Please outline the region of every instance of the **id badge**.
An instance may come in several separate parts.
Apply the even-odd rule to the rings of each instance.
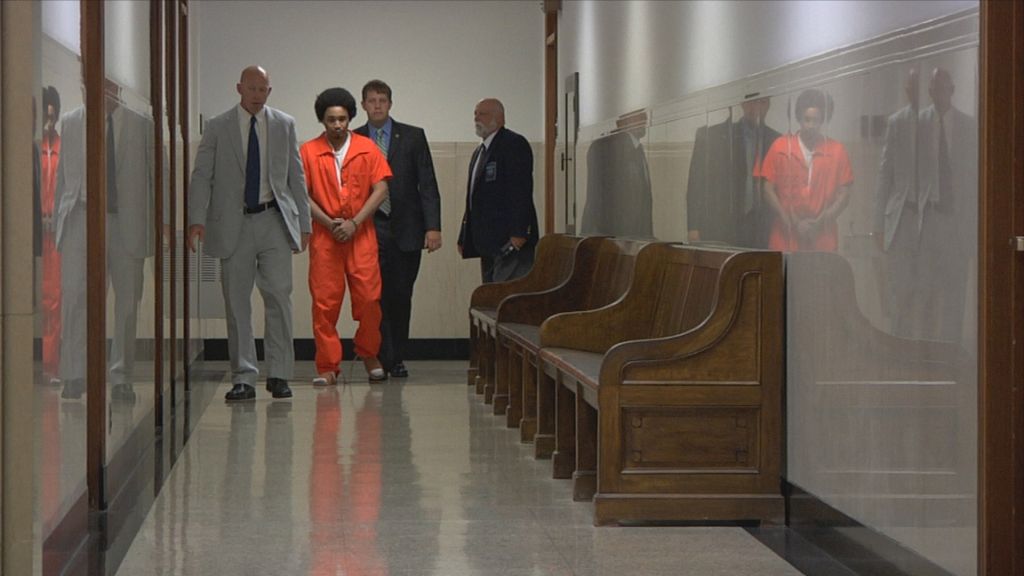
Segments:
[[[485,165],[484,170],[485,182],[493,182],[497,180],[497,167],[496,162],[491,161]]]

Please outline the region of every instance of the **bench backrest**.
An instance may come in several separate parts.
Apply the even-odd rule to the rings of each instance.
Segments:
[[[681,333],[696,327],[709,316],[715,305],[720,273],[725,263],[735,252],[720,250],[697,249],[682,245],[667,245],[664,249],[664,268],[661,275],[659,291],[648,337],[657,338]]]
[[[632,280],[637,255],[641,248],[647,245],[648,241],[616,238],[602,238],[596,251],[589,255],[591,262],[577,262],[590,272],[588,276],[590,288],[587,292],[581,309],[585,310],[598,308],[613,302],[622,296],[629,287]]]
[[[562,284],[572,273],[576,248],[584,237],[561,234],[548,234],[540,238],[535,250],[534,265],[526,276],[509,281],[484,284],[475,288],[470,301],[470,308],[497,308],[502,299],[512,294],[545,290]]]

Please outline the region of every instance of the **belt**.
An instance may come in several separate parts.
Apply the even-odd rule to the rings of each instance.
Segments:
[[[272,200],[265,203],[260,204],[253,208],[245,207],[243,209],[243,214],[255,214],[263,212],[269,209],[278,209],[278,204],[276,200]]]

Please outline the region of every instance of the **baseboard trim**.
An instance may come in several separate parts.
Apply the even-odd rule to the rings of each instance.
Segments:
[[[777,529],[750,529],[751,534],[798,569],[808,574],[838,575],[909,576],[953,576],[950,572],[889,537],[854,519],[796,485],[783,481],[787,505],[787,528],[781,532]]]
[[[436,339],[410,339],[407,346],[405,360],[464,360],[469,358],[469,340],[465,338],[446,339],[438,338]],[[208,361],[229,361],[227,350],[227,341],[224,337],[204,340],[204,359]],[[315,354],[315,345],[313,339],[308,338],[294,340],[295,356],[297,361],[313,361]],[[347,359],[353,358],[355,354],[352,339],[342,339],[343,357]],[[256,339],[257,356],[262,360],[264,356],[263,339]]]

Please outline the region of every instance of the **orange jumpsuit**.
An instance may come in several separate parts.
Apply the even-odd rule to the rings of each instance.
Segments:
[[[61,273],[60,252],[56,249],[55,235],[52,228],[44,231],[42,243],[42,273],[41,300],[43,316],[42,341],[42,368],[44,375],[54,377],[58,373],[61,327]],[[61,144],[60,136],[55,133],[51,135],[43,134],[41,150],[41,209],[43,217],[52,221],[56,219],[56,174],[59,161]]]
[[[336,327],[347,284],[351,294],[352,318],[360,324],[354,337],[355,351],[360,357],[374,357],[378,354],[381,342],[380,326],[382,314],[380,305],[381,285],[376,234],[371,216],[360,224],[354,238],[344,243],[335,240],[329,229],[314,220],[310,240],[309,285],[312,298],[312,319],[316,353],[315,360],[318,373],[337,373],[342,359],[342,349]],[[310,199],[332,218],[352,219],[368,200],[374,184],[391,177],[391,170],[377,146],[368,138],[349,132],[350,144],[342,163],[340,185],[337,177],[334,150],[324,134],[303,144],[300,151]]]

